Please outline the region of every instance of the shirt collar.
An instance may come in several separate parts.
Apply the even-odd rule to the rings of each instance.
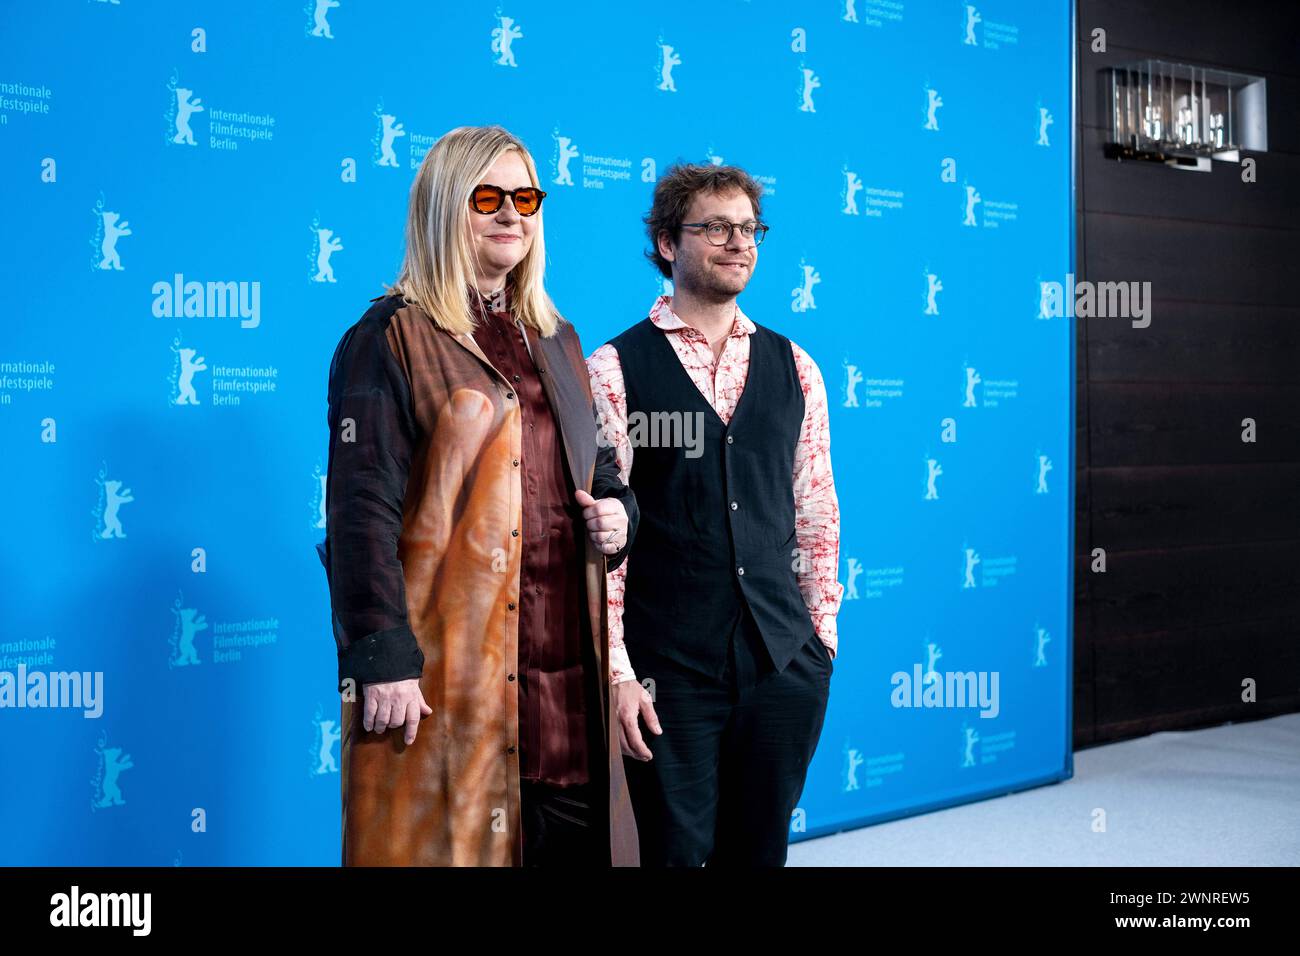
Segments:
[[[672,310],[670,305],[671,295],[660,295],[655,300],[649,312],[649,317],[655,326],[664,331],[671,331],[692,328]],[[730,334],[734,336],[751,334],[756,331],[756,326],[744,313],[737,303],[734,322]]]
[[[504,289],[499,295],[485,295],[480,292],[476,285],[471,285],[467,291],[472,307],[480,314],[510,316],[512,309],[515,289],[513,277],[508,277]],[[493,305],[500,306],[494,309]]]

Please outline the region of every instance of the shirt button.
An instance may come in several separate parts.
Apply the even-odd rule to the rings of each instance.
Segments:
[[[730,503],[730,508],[734,511],[738,509],[738,504],[735,500]]]
[[[512,461],[512,465],[516,467],[520,466],[519,465],[519,460],[517,459],[513,459]]]
[[[507,754],[515,754],[516,750],[515,746],[512,745],[507,748]]]
[[[510,683],[511,682],[515,681],[515,674],[511,673],[512,674],[508,674],[507,679]]]
[[[509,391],[508,391],[505,397],[506,397],[507,400],[511,400],[515,397],[513,392]]]
[[[512,610],[511,611],[515,610],[516,606],[514,602],[509,602],[507,606],[508,606],[508,610]]]
[[[517,529],[512,529],[511,533],[513,537],[518,537],[519,535],[519,530]]]
[[[741,576],[743,576],[744,572],[744,570],[743,566],[741,566],[737,568],[737,574]]]
[[[728,435],[726,438],[726,442],[729,444],[733,444],[734,440],[733,436]]]

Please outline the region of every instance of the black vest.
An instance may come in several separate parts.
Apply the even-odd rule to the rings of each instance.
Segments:
[[[788,338],[760,326],[750,337],[750,359],[746,382],[730,423],[725,425],[684,369],[666,336],[647,318],[610,341],[618,352],[625,383],[632,467],[628,482],[636,497],[641,517],[628,559],[623,619],[626,645],[634,670],[639,656],[658,654],[719,679],[723,675],[731,628],[747,605],[778,671],[784,667],[815,630],[798,586],[792,467],[806,404]]]

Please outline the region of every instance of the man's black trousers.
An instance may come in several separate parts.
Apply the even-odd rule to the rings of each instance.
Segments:
[[[638,681],[653,680],[654,706],[664,733],[657,735],[642,727],[643,738],[654,756],[649,762],[625,756],[624,763],[639,833],[641,866],[783,866],[786,862],[790,821],[802,792],[807,769],[822,730],[833,666],[829,651],[814,632],[782,672],[776,672],[751,614],[745,607],[727,638],[730,648],[724,675],[720,681],[648,652],[629,649]]]

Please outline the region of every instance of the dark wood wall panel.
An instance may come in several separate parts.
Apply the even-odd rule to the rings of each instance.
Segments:
[[[1118,0],[1085,0],[1079,7],[1082,16],[1081,39],[1097,26],[1106,28],[1110,45],[1150,49],[1151,55],[1179,61],[1228,65],[1247,73],[1277,72],[1300,77],[1300,59],[1297,55],[1297,36],[1286,27],[1295,25],[1296,0]]]
[[[1173,465],[1196,467],[1293,463],[1300,460],[1300,386],[1194,383],[1182,384],[1157,383],[1094,384],[1090,391],[1092,426],[1089,437],[1092,469],[1121,466],[1162,468]],[[1255,443],[1241,441],[1241,421],[1248,416],[1258,424]],[[1224,494],[1242,493],[1243,487],[1224,483]]]
[[[1300,526],[1300,462],[1281,465],[1275,464],[1184,467],[1123,467],[1094,469],[1091,477],[1090,546],[1105,548],[1108,553],[1139,550],[1156,541],[1168,549],[1203,545],[1231,545],[1240,541],[1293,541]],[[1251,492],[1233,494],[1232,488]],[[1296,597],[1300,612],[1300,587]]]
[[[1185,301],[1256,305],[1286,305],[1296,303],[1295,285],[1300,264],[1300,229],[1283,229],[1208,222],[1192,222],[1114,212],[1086,212],[1084,254],[1087,264],[1087,278],[1092,281],[1149,281],[1154,302],[1152,326],[1161,319],[1161,303]],[[1167,176],[1192,176],[1200,174],[1166,169]]]
[[[1236,621],[1228,625],[1202,625],[1099,640],[1095,651],[1099,671],[1090,694],[1097,717],[1092,742],[1262,718],[1295,711],[1300,705],[1300,692],[1292,678],[1300,667],[1296,646],[1279,646],[1275,636],[1279,622]],[[1255,703],[1242,702],[1242,682],[1246,677],[1255,681],[1258,697]],[[1293,629],[1300,626],[1300,618],[1287,622]]]
[[[1288,622],[1294,626],[1297,620],[1297,568],[1300,564],[1300,544],[1294,541],[1270,541],[1217,546],[1108,552],[1108,572],[1091,575],[1090,594],[1096,617],[1097,637],[1107,646],[1163,630],[1187,629],[1209,625],[1229,627],[1235,623]]]
[[[1251,719],[1300,710],[1300,251],[1300,2],[1188,0],[1079,0],[1077,275],[1091,281],[1151,282],[1152,322],[1142,330],[1122,318],[1078,319],[1077,331],[1074,738],[1077,747],[1160,731]],[[1258,182],[1242,183],[1238,166],[1217,162],[1210,174],[1105,159],[1101,151],[1110,124],[1103,67],[1149,57],[1214,66],[1267,78],[1269,149],[1256,155]],[[1109,50],[1097,55],[1087,47],[1093,26],[1106,28]],[[1259,680],[1259,702],[1241,702],[1242,678]],[[1091,549],[1106,548],[1108,571],[1091,572]],[[1239,440],[1245,416],[1259,423],[1256,443]]]
[[[1086,321],[1089,380],[1093,383],[1116,382],[1181,383],[1191,381],[1206,384],[1249,383],[1293,384],[1300,380],[1300,308],[1277,306],[1251,306],[1181,301],[1160,305],[1147,329],[1135,329],[1130,323],[1100,319]]]

